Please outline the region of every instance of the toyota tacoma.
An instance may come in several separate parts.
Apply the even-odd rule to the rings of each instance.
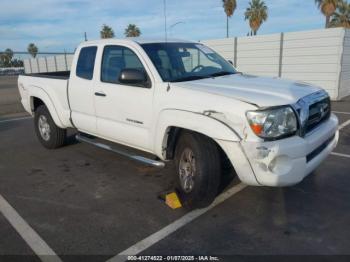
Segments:
[[[124,155],[152,166],[161,167],[168,161],[174,161],[177,189],[183,202],[189,207],[194,208],[208,206],[218,193],[224,163],[230,163],[241,181],[247,185],[280,187],[293,185],[301,181],[322,163],[336,146],[338,139],[338,120],[332,112],[329,95],[321,88],[301,82],[249,75],[238,72],[231,64],[210,48],[200,43],[178,40],[107,39],[85,42],[77,47],[70,71],[21,75],[17,81],[23,106],[34,118],[36,134],[42,145],[50,150],[64,145],[68,128],[75,128],[78,132],[77,139]],[[126,150],[116,149],[113,143],[133,148],[146,154],[131,154]]]

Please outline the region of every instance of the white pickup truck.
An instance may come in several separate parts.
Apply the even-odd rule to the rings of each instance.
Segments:
[[[175,40],[119,40],[109,39],[82,43],[77,49],[69,72],[23,75],[19,77],[18,84],[24,108],[34,116],[36,134],[44,147],[51,149],[64,145],[67,127],[79,130],[78,139],[122,154],[154,166],[162,167],[166,161],[175,160],[179,194],[188,207],[202,207],[211,203],[217,194],[222,172],[223,159],[228,159],[241,181],[249,185],[260,186],[286,186],[296,184],[318,167],[336,146],[338,139],[338,119],[331,112],[330,98],[323,89],[303,83],[242,74],[215,52],[201,43]],[[110,141],[150,153],[158,159],[127,153],[106,144]],[[108,141],[104,143],[94,141],[94,136]]]

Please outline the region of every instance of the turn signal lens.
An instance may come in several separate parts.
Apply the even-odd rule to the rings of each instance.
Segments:
[[[251,124],[250,126],[253,131],[256,135],[260,135],[261,134],[263,130],[263,126],[261,125],[255,124]]]

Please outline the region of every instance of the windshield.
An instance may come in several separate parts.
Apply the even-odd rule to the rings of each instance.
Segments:
[[[141,45],[151,60],[162,78],[164,82],[177,82],[195,80],[205,78],[227,75],[236,73],[236,72],[232,65],[211,49],[201,44],[195,43],[154,43],[150,44],[143,44]]]

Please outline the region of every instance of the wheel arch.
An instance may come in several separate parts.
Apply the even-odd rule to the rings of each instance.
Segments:
[[[158,119],[158,123],[156,126],[156,132],[154,148],[156,154],[164,160],[168,160],[173,158],[177,141],[181,133],[185,131],[190,132],[195,132],[206,136],[214,141],[220,149],[222,149],[218,143],[214,140],[239,141],[241,140],[238,134],[228,126],[220,121],[200,113],[178,110],[171,110],[163,110]]]
[[[30,98],[30,102],[31,112],[32,110],[33,114],[40,105],[45,105],[47,108],[53,120],[57,126],[61,128],[65,128],[65,127],[62,122],[52,101],[46,92],[39,88],[33,88],[32,91]]]

